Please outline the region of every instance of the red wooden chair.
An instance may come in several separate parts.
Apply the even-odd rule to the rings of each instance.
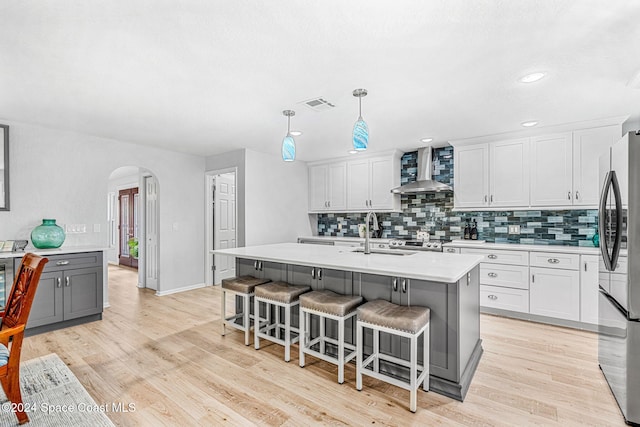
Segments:
[[[19,424],[29,423],[28,415],[24,412],[19,377],[21,346],[23,341],[24,331],[41,274],[48,259],[29,253],[23,257],[20,267],[16,273],[14,282],[8,297],[4,311],[0,311],[1,322],[0,327],[0,381],[7,397],[17,409],[16,414]]]

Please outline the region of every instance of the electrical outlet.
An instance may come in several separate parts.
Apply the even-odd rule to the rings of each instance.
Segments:
[[[520,234],[520,225],[509,225],[508,228],[508,234]]]

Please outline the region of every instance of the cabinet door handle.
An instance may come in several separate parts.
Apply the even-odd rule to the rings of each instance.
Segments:
[[[56,287],[59,288],[61,287],[61,279],[59,276],[57,279],[57,283]]]
[[[587,272],[587,262],[585,262],[584,265],[584,271]]]
[[[486,258],[493,259],[497,259],[497,255],[491,254],[490,254],[486,256],[488,257]]]
[[[496,300],[499,298],[495,295],[492,294],[487,296],[490,300]]]
[[[556,264],[560,263],[560,260],[556,258],[550,258],[549,257],[548,262],[552,264]]]
[[[402,292],[405,293],[407,292],[407,280],[409,279],[404,279],[403,277],[402,282]]]
[[[57,260],[56,265],[61,266],[70,264],[68,260],[60,260],[62,261],[58,261]]]
[[[312,267],[311,272],[312,279],[315,279],[315,267]]]
[[[484,197],[484,202],[486,203],[488,201],[488,197],[486,194]]]
[[[261,272],[263,269],[263,263],[261,260],[259,263],[259,268]]]
[[[569,191],[568,194],[568,200],[571,200],[571,191]]]
[[[493,203],[494,199],[493,195],[491,195],[490,198],[490,202]]]
[[[322,268],[318,268],[317,274],[318,278],[318,280],[322,280]]]
[[[331,206],[330,203],[330,201],[327,202],[329,208]]]
[[[575,194],[575,199],[578,200],[579,198],[579,191],[576,191]]]
[[[491,272],[490,273],[489,271],[488,276],[494,278],[498,276],[497,273]]]
[[[457,251],[453,248],[449,248],[448,247],[447,252],[451,253],[455,253]]]
[[[68,287],[70,286],[70,278],[71,277],[67,276],[65,278],[65,286]]]
[[[398,290],[397,281],[398,279],[394,277],[392,281],[392,285],[393,289],[394,292]]]
[[[254,270],[258,270],[258,261],[256,261],[258,260],[254,261]]]
[[[535,276],[536,275],[532,274],[531,279],[532,283],[535,283]]]

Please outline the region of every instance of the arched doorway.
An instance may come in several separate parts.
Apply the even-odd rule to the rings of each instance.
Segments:
[[[136,166],[124,166],[116,169],[109,176],[107,193],[108,201],[107,215],[109,239],[108,262],[112,264],[123,265],[138,269],[138,287],[152,289],[157,293],[160,291],[158,259],[159,226],[158,222],[159,200],[159,191],[158,180],[152,172],[144,168]]]

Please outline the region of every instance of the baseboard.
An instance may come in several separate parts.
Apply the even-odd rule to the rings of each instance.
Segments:
[[[199,283],[201,284],[196,284],[178,288],[173,289],[164,291],[158,291],[156,292],[156,296],[164,296],[177,293],[193,290],[205,287],[207,285],[204,283]]]

